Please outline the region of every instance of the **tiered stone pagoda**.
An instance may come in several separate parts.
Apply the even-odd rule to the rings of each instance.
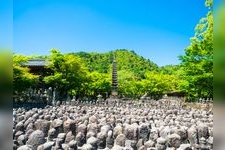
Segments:
[[[112,68],[112,90],[111,94],[113,98],[117,98],[118,96],[118,86],[117,71],[117,67],[115,55],[114,55],[113,59]]]
[[[109,106],[114,106],[118,105],[120,101],[118,97],[118,86],[117,71],[117,65],[115,55],[113,55],[112,70],[112,82],[111,93],[110,98],[107,98],[106,100],[106,104]]]

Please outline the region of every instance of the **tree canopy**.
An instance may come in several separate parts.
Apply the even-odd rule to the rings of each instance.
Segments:
[[[75,93],[79,92],[80,88],[81,88],[83,83],[86,79],[87,70],[83,62],[82,64],[82,59],[74,55],[70,54],[63,54],[58,51],[59,50],[53,49],[52,49],[50,55],[48,59],[49,65],[46,67],[49,68],[53,73],[50,75],[45,77],[44,80],[47,84],[51,84],[54,87],[60,92],[59,96],[63,97],[67,96],[68,92],[72,92],[72,89]]]
[[[187,82],[186,91],[185,91],[189,96],[193,97],[212,97],[213,93],[213,39],[213,17],[212,0],[207,0],[205,4],[209,9],[209,12],[208,12],[206,17],[202,18],[196,26],[195,31],[195,35],[191,38],[191,42],[190,46],[185,49],[185,55],[181,56],[180,55],[181,62],[182,60],[181,65],[185,71],[184,72],[184,79],[189,82]]]
[[[94,52],[90,53],[84,52],[72,53],[75,55],[77,55],[84,59],[84,61],[90,72],[91,71],[97,71],[101,73],[105,73],[109,72],[109,69],[111,69],[111,66],[113,58],[113,53],[116,57],[118,70],[125,70],[133,72],[137,77],[143,77],[145,73],[145,70],[155,70],[159,67],[157,65],[148,59],[143,58],[143,57],[138,55],[133,51],[128,50],[124,49],[119,49],[117,50],[104,53],[100,53]]]
[[[13,89],[14,93],[17,93],[23,91],[32,86],[36,84],[38,80],[38,76],[33,74],[29,72],[29,70],[26,66],[25,68],[25,63],[32,57],[28,57],[21,55],[15,55],[14,53],[13,58]]]

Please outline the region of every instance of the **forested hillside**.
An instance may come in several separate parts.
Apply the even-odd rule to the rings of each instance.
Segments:
[[[146,93],[154,97],[162,95],[172,91],[184,92],[187,95],[194,91],[189,90],[189,85],[191,82],[186,79],[186,70],[185,66],[179,65],[167,65],[159,68],[155,63],[138,55],[134,51],[124,50],[117,50],[104,53],[100,53],[94,52],[90,53],[84,52],[62,54],[58,49],[52,49],[50,55],[41,58],[49,62],[47,68],[52,70],[53,74],[44,77],[43,81],[49,85],[54,85],[61,93],[62,97],[68,94],[73,95],[96,97],[99,93],[111,93],[112,67],[112,62],[114,55],[116,59],[118,71],[118,88],[120,96],[124,96],[133,98],[137,98]],[[14,55],[14,87],[16,87],[13,92],[24,90],[24,88],[28,88],[35,85],[37,77],[30,74],[28,69],[24,69],[18,66],[23,62],[33,57]],[[24,85],[22,90],[20,87],[22,81]],[[192,96],[194,97],[199,96],[197,94]],[[189,80],[191,77],[189,74]]]
[[[117,62],[117,67],[118,71],[123,70],[125,70],[133,73],[138,77],[143,78],[146,71],[150,71],[157,70],[158,68],[158,66],[150,60],[138,55],[133,51],[128,50],[124,49],[119,49],[117,50],[104,53],[92,52],[90,53],[84,52],[72,53],[81,57],[84,61],[90,72],[95,71],[99,72],[100,73],[109,73],[107,72],[111,71],[111,66],[113,58],[114,54]]]

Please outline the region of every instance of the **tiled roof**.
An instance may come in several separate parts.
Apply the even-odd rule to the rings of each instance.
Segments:
[[[30,59],[32,60],[28,60],[28,62],[24,65],[27,66],[46,66],[47,64],[47,62],[43,59]]]

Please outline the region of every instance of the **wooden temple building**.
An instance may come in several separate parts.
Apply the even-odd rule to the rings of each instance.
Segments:
[[[28,60],[26,64],[24,66],[29,68],[30,72],[31,73],[35,75],[39,75],[39,81],[37,87],[40,88],[47,88],[45,87],[50,85],[46,85],[43,81],[43,78],[51,73],[50,69],[47,68],[47,61],[44,59],[31,59],[29,60]]]

